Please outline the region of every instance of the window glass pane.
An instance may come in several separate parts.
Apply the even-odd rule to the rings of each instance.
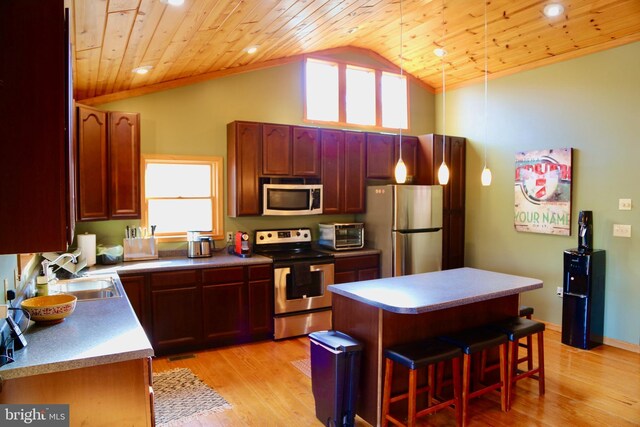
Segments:
[[[169,199],[157,200],[148,200],[148,223],[157,225],[156,233],[161,233],[184,232],[192,230],[199,231],[212,231],[212,199],[189,199],[173,200]]]
[[[146,169],[146,178],[145,182],[146,190],[145,194],[147,198],[160,197],[211,197],[211,165],[189,164],[178,164],[148,163]]]
[[[382,123],[382,127],[393,128],[400,128],[405,129],[408,127],[407,118],[407,84],[406,77],[395,74],[383,72],[381,79]]]
[[[367,125],[376,125],[376,103],[375,74],[375,70],[347,66],[346,71],[346,121],[349,123]]]
[[[307,119],[311,120],[332,121],[337,122],[339,118],[338,111],[338,64],[321,61],[316,61],[310,59],[306,61],[306,107]]]

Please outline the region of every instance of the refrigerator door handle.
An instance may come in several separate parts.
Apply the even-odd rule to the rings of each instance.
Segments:
[[[569,296],[577,297],[582,299],[587,298],[587,295],[572,293],[568,292],[565,292],[564,295]]]

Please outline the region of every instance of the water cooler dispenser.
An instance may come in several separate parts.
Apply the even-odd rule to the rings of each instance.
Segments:
[[[594,250],[592,238],[593,234],[592,216],[590,211],[582,211],[579,216],[578,247],[564,251],[563,305],[562,322],[562,343],[582,349],[589,349],[602,344],[604,319],[605,252],[604,250]]]

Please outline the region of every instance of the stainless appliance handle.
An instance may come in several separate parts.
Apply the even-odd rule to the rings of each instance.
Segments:
[[[576,297],[583,299],[587,298],[587,295],[573,293],[569,292],[565,292],[564,295]]]

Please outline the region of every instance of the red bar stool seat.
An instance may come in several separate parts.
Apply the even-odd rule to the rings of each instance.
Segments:
[[[403,344],[386,349],[384,353],[386,360],[384,382],[382,414],[382,426],[388,426],[390,421],[393,425],[414,427],[417,418],[430,414],[453,405],[456,413],[457,424],[461,425],[460,386],[460,360],[463,352],[458,347],[436,339],[431,339],[414,343]],[[453,364],[453,398],[433,405],[434,377],[435,365],[450,360]],[[391,387],[393,383],[393,370],[396,363],[400,364],[409,369],[409,384],[408,391],[391,397]],[[389,413],[390,404],[404,399],[408,399],[407,425],[397,418]],[[416,395],[428,392],[427,407],[419,411],[416,410]],[[418,388],[417,379],[418,370],[427,367],[427,383],[424,387]]]

